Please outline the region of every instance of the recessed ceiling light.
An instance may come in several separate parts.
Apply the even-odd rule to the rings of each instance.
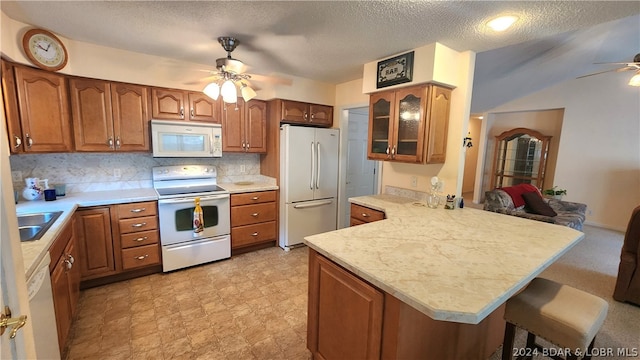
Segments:
[[[509,16],[501,16],[491,20],[487,22],[487,26],[488,26],[495,31],[499,32],[504,31],[510,27],[518,20],[518,16],[507,15]]]

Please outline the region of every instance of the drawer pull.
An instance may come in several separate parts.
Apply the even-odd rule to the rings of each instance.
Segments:
[[[145,209],[147,208],[142,207],[144,208],[131,209],[130,212],[135,213],[139,213],[147,210]]]
[[[256,235],[257,237],[259,233],[257,232],[255,232],[250,235],[255,237]]]
[[[371,215],[364,213],[362,213],[362,216],[364,217],[368,217]]]
[[[254,213],[250,215],[253,217],[256,217],[260,214],[258,213]]]
[[[131,226],[135,228],[137,228],[142,227],[147,225],[147,223],[145,222],[141,223],[133,224]]]
[[[255,196],[251,198],[253,199],[251,200],[257,201],[255,200],[259,200],[259,196]]]
[[[134,259],[139,260],[143,260],[145,259],[150,255],[146,254],[144,255],[134,257]]]
[[[143,236],[145,237],[141,237],[134,239],[134,241],[139,242],[149,239],[148,238],[147,236]]]

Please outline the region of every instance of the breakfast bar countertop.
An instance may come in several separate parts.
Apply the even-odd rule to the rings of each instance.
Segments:
[[[584,234],[568,227],[469,208],[446,210],[442,207],[432,209],[417,201],[392,195],[376,195],[350,198],[349,202],[385,212],[387,219],[326,233],[305,237],[305,244],[327,258],[435,320],[477,324],[490,314],[582,239]]]

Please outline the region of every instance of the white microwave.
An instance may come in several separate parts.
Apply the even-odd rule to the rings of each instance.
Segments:
[[[220,124],[202,123],[179,121],[151,120],[151,125],[153,157],[222,157],[222,130]]]

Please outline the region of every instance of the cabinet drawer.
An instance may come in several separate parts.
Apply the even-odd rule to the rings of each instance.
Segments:
[[[145,231],[121,235],[121,248],[128,248],[145,245],[153,244],[157,244],[159,239],[159,234],[158,230],[151,230]]]
[[[276,222],[274,221],[267,222],[258,224],[235,227],[231,231],[231,236],[232,248],[237,248],[254,244],[271,240],[275,240],[276,236]]]
[[[123,269],[125,270],[145,266],[159,264],[160,262],[159,248],[157,244],[148,245],[131,248],[122,250]]]
[[[270,203],[259,204],[231,207],[231,227],[253,224],[275,220],[276,216],[276,204],[272,202]]]
[[[252,204],[270,202],[275,202],[276,198],[276,191],[266,191],[264,192],[258,192],[235,194],[231,195],[231,206],[245,205]]]
[[[356,218],[352,217],[350,219],[350,227],[360,225],[368,223]]]
[[[119,225],[120,233],[124,234],[141,231],[157,229],[158,227],[158,221],[157,216],[146,216],[148,217],[143,217],[127,219],[119,220]]]
[[[157,209],[156,202],[144,202],[124,204],[116,205],[118,217],[120,219],[139,217],[157,215]]]
[[[384,212],[379,211],[355,204],[351,204],[351,210],[350,217],[360,220],[364,222],[371,222],[385,219],[384,218]]]

